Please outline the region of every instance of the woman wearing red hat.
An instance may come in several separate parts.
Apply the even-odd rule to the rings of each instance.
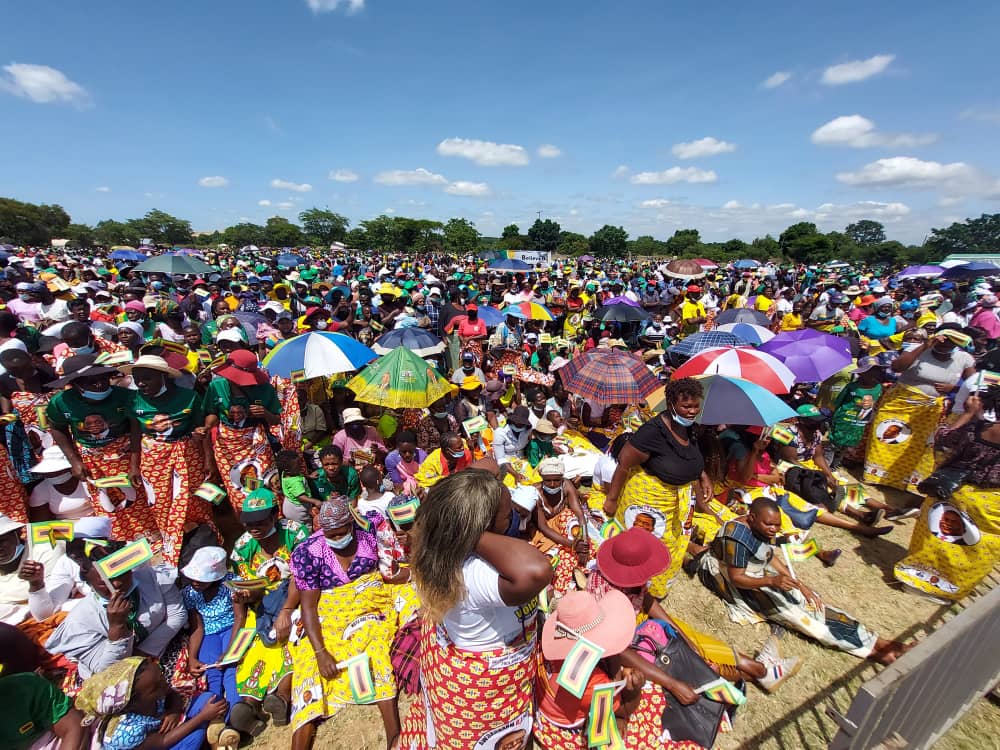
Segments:
[[[237,349],[229,354],[224,364],[215,371],[216,377],[209,382],[204,404],[206,429],[212,437],[214,445],[214,455],[221,481],[235,510],[239,512],[246,493],[262,486],[266,477],[274,469],[273,454],[268,442],[267,428],[280,424],[281,408],[276,390],[260,366],[255,354],[245,349]]]

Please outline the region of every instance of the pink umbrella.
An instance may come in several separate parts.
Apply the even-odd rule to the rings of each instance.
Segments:
[[[716,374],[743,379],[754,383],[773,393],[787,393],[796,380],[795,373],[775,357],[752,348],[724,347],[713,347],[700,352],[674,371],[671,379],[677,379],[709,374]]]
[[[706,269],[715,269],[719,268],[718,264],[717,264],[710,260],[706,259],[699,258],[694,261],[701,266]]]

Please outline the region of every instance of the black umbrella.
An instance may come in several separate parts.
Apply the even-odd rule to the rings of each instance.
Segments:
[[[739,308],[726,310],[719,314],[716,320],[717,324],[742,323],[747,323],[766,327],[770,327],[771,321],[767,316],[760,312],[746,308]]]
[[[595,317],[605,322],[639,322],[647,319],[651,316],[646,310],[626,304],[612,304],[600,307],[595,312]]]

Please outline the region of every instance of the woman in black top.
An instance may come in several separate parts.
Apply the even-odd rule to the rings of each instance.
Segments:
[[[671,553],[671,564],[667,570],[650,581],[649,591],[654,597],[663,597],[671,580],[680,568],[688,548],[694,510],[710,513],[707,504],[712,495],[713,483],[705,469],[706,463],[695,432],[694,420],[700,411],[703,393],[700,384],[691,377],[669,382],[665,392],[666,410],[643,425],[622,449],[604,506],[605,514],[614,517],[626,529],[635,526],[647,529],[662,540]]]

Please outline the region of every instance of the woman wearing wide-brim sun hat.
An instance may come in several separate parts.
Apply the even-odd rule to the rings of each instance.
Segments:
[[[201,397],[193,390],[178,386],[175,381],[182,375],[181,371],[170,366],[164,358],[156,355],[143,355],[130,364],[118,368],[132,377],[136,390],[133,405],[134,413],[141,435],[140,471],[144,487],[162,536],[164,559],[172,565],[177,565],[185,531],[202,524],[213,526],[211,504],[193,494],[209,476],[206,467],[211,447],[207,440]]]
[[[539,700],[533,737],[539,746],[557,750],[588,750],[588,725],[595,687],[619,680],[624,682],[623,688],[617,689],[613,707],[615,716],[619,721],[619,732],[628,747],[658,747],[662,731],[660,717],[649,712],[639,713],[641,691],[646,679],[639,671],[624,668],[620,656],[631,644],[635,627],[633,611],[627,596],[618,591],[609,591],[600,599],[588,592],[573,591],[566,594],[546,620],[541,639],[544,662],[539,668],[536,694]],[[556,682],[561,670],[580,639],[585,639],[603,649],[603,656],[590,674],[583,694],[579,699]],[[672,742],[667,746],[694,749],[697,745]]]
[[[230,353],[223,364],[215,370],[215,377],[209,382],[204,400],[205,421],[204,425],[212,441],[214,449],[211,454],[214,458],[218,475],[212,475],[226,490],[235,511],[239,512],[246,493],[260,487],[264,479],[274,468],[273,453],[268,440],[268,428],[280,424],[282,410],[275,387],[270,383],[267,373],[262,370],[255,354],[245,349],[240,349]]]
[[[154,550],[159,549],[159,535],[152,509],[148,504],[140,470],[141,450],[141,434],[134,413],[135,391],[111,385],[111,378],[120,374],[116,369],[97,364],[95,354],[80,354],[65,360],[63,377],[49,384],[53,388],[65,388],[51,397],[45,413],[54,440],[70,463],[73,476],[86,483],[95,515],[112,517],[114,539],[130,541],[143,537],[152,539]]]

